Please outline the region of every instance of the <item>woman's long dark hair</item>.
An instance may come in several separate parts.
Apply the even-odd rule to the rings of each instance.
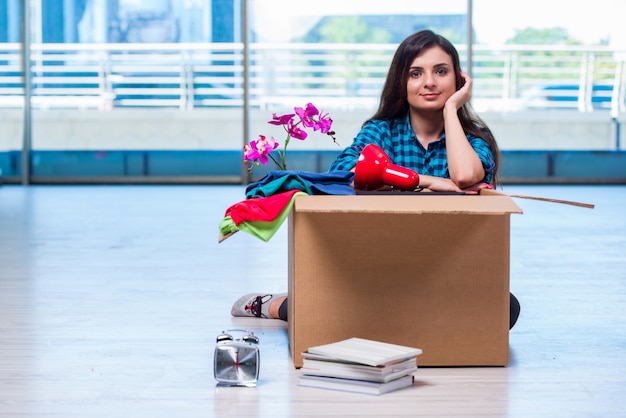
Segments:
[[[381,95],[378,110],[366,123],[374,119],[383,120],[391,120],[405,117],[409,110],[409,106],[407,98],[407,85],[410,67],[416,57],[426,49],[436,46],[440,47],[451,57],[456,79],[456,89],[461,88],[463,81],[461,74],[460,60],[456,48],[444,37],[429,30],[422,30],[406,38],[398,47],[393,57]],[[491,181],[493,185],[498,185],[498,173],[500,162],[500,154],[498,145],[492,132],[485,122],[474,112],[468,102],[460,108],[457,112],[461,125],[465,132],[473,136],[481,138],[488,143],[493,153],[495,164]]]

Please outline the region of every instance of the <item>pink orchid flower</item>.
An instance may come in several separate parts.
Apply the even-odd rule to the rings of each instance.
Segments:
[[[328,113],[324,114],[320,113],[318,120],[314,125],[313,128],[315,131],[320,130],[322,134],[323,133],[325,134],[329,132],[332,126],[332,119],[330,118]]]
[[[273,114],[273,119],[267,123],[269,123],[275,125],[286,125],[293,122],[293,118],[296,114],[286,114],[279,116],[278,117],[276,113]]]
[[[331,128],[333,122],[328,113],[320,113],[316,107],[312,104],[308,103],[305,108],[298,107],[294,107],[295,113],[279,115],[273,112],[272,119],[268,123],[274,125],[283,127],[287,134],[282,148],[273,153],[279,146],[278,142],[272,137],[268,138],[261,134],[258,139],[249,142],[249,144],[244,145],[244,164],[248,166],[248,171],[251,172],[253,165],[267,164],[271,159],[280,170],[287,170],[286,156],[287,152],[287,147],[291,139],[294,138],[301,140],[305,140],[308,136],[305,128],[311,128],[315,131],[319,131],[330,136],[335,143],[337,143]],[[297,114],[298,118],[294,118]]]
[[[306,139],[308,134],[303,130],[299,128],[297,124],[291,123],[290,123],[287,128],[288,135],[295,138],[300,140],[304,140]]]
[[[259,162],[262,164],[267,164],[268,160],[268,156],[274,149],[278,147],[278,144],[272,136],[268,140],[264,135],[260,135],[256,141],[254,140],[244,146],[244,162],[250,163],[251,162]]]
[[[320,114],[318,110],[313,104],[309,103],[306,105],[306,109],[299,107],[295,107],[294,110],[299,117],[302,122],[303,126],[308,127],[314,127],[315,123],[314,116]]]

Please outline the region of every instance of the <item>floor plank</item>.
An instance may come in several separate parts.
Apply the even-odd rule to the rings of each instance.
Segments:
[[[217,244],[217,225],[227,207],[243,198],[243,186],[153,186],[0,186],[0,417],[220,417],[233,416],[264,417],[499,416],[522,417],[592,417],[625,416],[621,402],[626,384],[626,186],[507,186],[503,191],[595,203],[594,210],[516,198],[525,214],[511,217],[511,289],[522,302],[522,314],[510,336],[511,364],[504,368],[420,368],[415,387],[378,397],[298,387],[288,348],[286,325],[283,321],[231,318],[230,304],[243,293],[255,290],[277,292],[286,290],[286,225],[267,243],[241,232]],[[227,328],[248,328],[260,336],[262,357],[261,381],[256,389],[216,387],[212,374],[212,352],[216,335]]]

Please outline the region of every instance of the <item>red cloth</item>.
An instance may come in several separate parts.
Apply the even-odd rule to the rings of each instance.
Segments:
[[[271,195],[266,197],[247,199],[230,206],[225,212],[225,216],[230,216],[237,227],[241,222],[248,221],[263,221],[270,222],[276,219],[281,212],[290,202],[294,194],[302,191],[298,190],[290,190],[288,191]]]

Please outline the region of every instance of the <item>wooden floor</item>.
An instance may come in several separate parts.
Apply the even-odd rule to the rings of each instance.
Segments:
[[[522,303],[522,315],[510,335],[511,364],[504,368],[419,368],[415,387],[379,397],[297,387],[298,372],[291,366],[285,322],[273,320],[230,318],[230,304],[243,293],[254,290],[280,292],[286,290],[286,225],[267,244],[243,232],[217,244],[217,226],[228,206],[243,199],[243,186],[0,186],[0,417],[230,417],[389,417],[412,416],[610,417],[625,416],[626,376],[626,186],[508,186],[504,191],[596,203],[595,210],[516,198],[525,214],[512,216],[511,247],[511,288]],[[215,337],[223,329],[244,327],[260,336],[262,361],[261,380],[257,388],[217,388],[211,371]]]

